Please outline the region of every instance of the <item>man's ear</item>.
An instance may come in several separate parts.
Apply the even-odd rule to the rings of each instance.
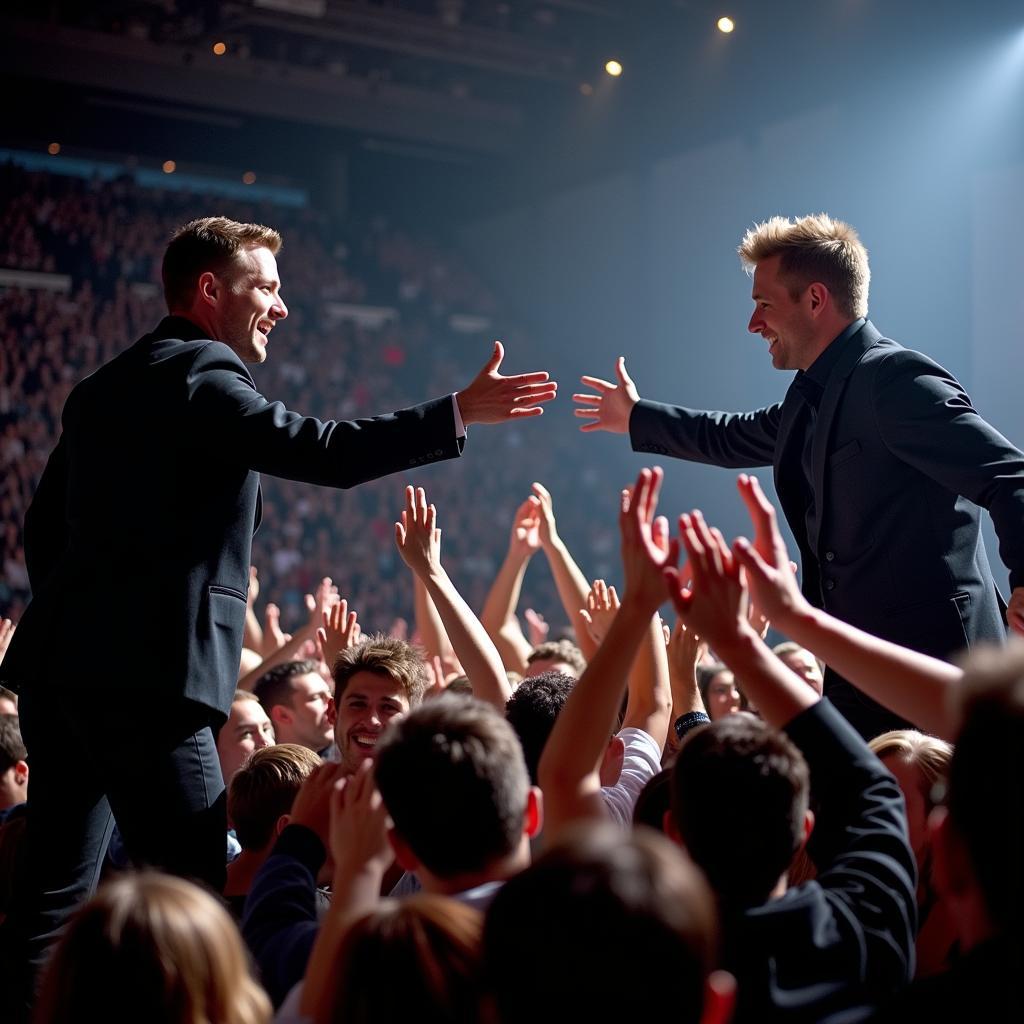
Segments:
[[[671,808],[664,812],[662,820],[662,830],[666,836],[678,845],[685,848],[685,845],[679,832],[678,827],[671,809]]]
[[[217,306],[223,293],[225,285],[212,271],[204,271],[199,276],[197,280],[196,298],[201,305],[213,307]]]
[[[291,821],[291,814],[285,813],[280,816],[277,820],[274,827],[274,835],[275,837],[279,836]]]
[[[803,826],[803,834],[800,846],[801,849],[805,847],[811,836],[816,822],[814,811],[809,808],[805,812]]]
[[[276,704],[271,707],[269,711],[269,716],[275,727],[280,723],[289,724],[293,721],[293,716],[290,708],[282,704]]]
[[[23,760],[18,760],[14,765],[14,775],[16,784],[23,786],[27,784],[29,776],[29,766],[27,762]]]
[[[543,799],[541,790],[535,786],[531,786],[528,792],[527,804],[524,816],[524,832],[531,839],[539,834],[543,826]]]
[[[395,855],[396,861],[404,871],[412,873],[416,871],[419,866],[419,862],[412,850],[404,840],[392,827],[388,832],[388,838]]]
[[[736,998],[736,980],[732,974],[723,970],[714,970],[705,981],[704,1006],[701,1018],[701,1024],[728,1024],[732,1016]]]
[[[828,288],[823,284],[819,282],[814,282],[808,286],[807,293],[810,311],[812,315],[817,316],[826,309],[830,298],[830,293]]]
[[[330,725],[334,726],[337,720],[337,707],[333,697],[329,697],[327,702],[326,715],[328,721]]]

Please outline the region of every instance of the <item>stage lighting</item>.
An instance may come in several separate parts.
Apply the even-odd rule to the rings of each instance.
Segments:
[[[167,174],[171,174],[175,172],[176,168],[176,162],[172,160],[167,160],[162,164],[162,168],[163,172]]]
[[[47,152],[51,155],[57,155],[61,152],[61,147],[59,143],[55,142],[51,142],[47,148]]]
[[[594,91],[593,86],[588,82],[584,82],[580,84],[579,89],[580,93],[585,96],[591,96]]]
[[[613,77],[620,77],[623,71],[623,66],[619,61],[613,59],[606,61],[605,68],[607,74]]]
[[[221,41],[213,43],[212,50],[214,54],[219,56],[225,54],[227,50],[227,45]]]
[[[254,184],[256,180],[256,174],[252,171],[247,171],[243,174],[242,179],[243,183],[249,185]]]
[[[726,34],[728,34],[734,31],[735,25],[733,19],[727,16],[722,16],[717,22],[717,26],[720,31]]]

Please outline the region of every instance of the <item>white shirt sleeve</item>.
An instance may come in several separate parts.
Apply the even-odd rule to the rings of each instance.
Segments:
[[[631,825],[633,810],[640,793],[649,780],[661,770],[661,751],[655,739],[646,732],[637,728],[624,728],[618,734],[625,744],[625,752],[622,770],[618,782],[613,786],[603,787],[601,792],[609,818],[619,824],[625,826]]]
[[[467,431],[462,419],[457,399],[457,393],[452,393],[451,397],[454,416],[455,428],[455,434],[458,439],[467,436]]]

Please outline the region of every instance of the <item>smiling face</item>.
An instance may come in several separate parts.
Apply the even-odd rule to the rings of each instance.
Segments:
[[[808,287],[801,290],[795,299],[790,295],[790,282],[779,273],[780,256],[771,256],[759,262],[754,270],[752,296],[755,308],[748,324],[748,331],[761,335],[769,344],[769,352],[774,368],[784,370],[807,369],[824,348],[815,320],[810,311],[811,300]]]
[[[231,706],[229,717],[218,734],[217,747],[224,780],[227,784],[237,770],[254,750],[274,744],[275,738],[272,723],[257,700],[242,699],[234,702]]]
[[[280,283],[275,256],[267,248],[257,247],[242,253],[229,273],[219,277],[211,274],[210,293],[216,300],[211,313],[213,327],[212,336],[228,345],[245,363],[262,363],[265,359],[269,334],[277,322],[288,316],[288,310],[280,295]]]
[[[731,671],[723,671],[716,674],[708,684],[707,693],[707,713],[713,721],[741,711],[741,696],[735,684],[734,676]]]
[[[335,710],[334,735],[342,763],[348,773],[355,772],[363,760],[376,758],[376,744],[388,723],[409,712],[410,704],[403,687],[389,676],[363,670],[352,675],[342,693],[338,695]]]

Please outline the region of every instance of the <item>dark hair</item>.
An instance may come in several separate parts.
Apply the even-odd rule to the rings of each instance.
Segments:
[[[805,758],[787,737],[750,714],[730,715],[691,733],[682,744],[672,770],[671,804],[673,819],[687,850],[704,872],[723,905],[744,909],[764,902],[802,844],[809,793],[809,774]]]
[[[273,667],[263,674],[255,684],[252,690],[268,715],[272,707],[279,705],[292,706],[292,696],[294,689],[291,680],[297,677],[312,674],[319,674],[319,663],[311,659],[287,661]]]
[[[421,704],[389,727],[377,747],[375,779],[396,831],[428,870],[442,878],[483,870],[495,861],[514,852],[521,839],[530,785],[519,742],[510,726],[495,709],[481,701],[464,696],[444,695]]]
[[[6,772],[19,761],[27,760],[27,751],[21,735],[19,715],[0,715],[0,773]]]
[[[337,984],[314,1015],[315,1024],[389,1024],[396,1021],[415,1021],[419,1024],[471,1024],[479,1020],[482,990],[480,948],[482,925],[480,911],[443,896],[421,893],[402,900],[387,900],[350,926],[335,959]]]
[[[640,1019],[698,1022],[704,1007],[705,980],[716,964],[717,924],[713,897],[703,877],[682,851],[667,839],[644,827],[628,833],[608,823],[575,828],[526,870],[504,884],[487,913],[484,930],[484,973],[500,1024],[515,1024],[535,1018],[539,1008],[572,1007],[571,1018],[587,1021]],[[623,979],[646,979],[626,985]]]
[[[583,673],[587,664],[585,657],[579,647],[573,641],[566,639],[551,641],[546,641],[534,647],[527,657],[527,664],[531,665],[538,660],[549,660],[563,662],[569,665],[575,670],[577,679]]]
[[[224,217],[207,217],[194,220],[180,227],[173,236],[165,252],[162,265],[162,275],[166,304],[171,312],[185,308],[191,304],[199,276],[208,270],[222,276],[234,266],[240,267],[240,254],[255,248],[266,248],[275,254],[279,252],[282,243],[280,234],[274,229],[258,224],[237,222]]]
[[[664,833],[664,819],[671,806],[671,768],[666,767],[647,781],[640,793],[634,807],[632,820],[634,825],[643,825]]]
[[[421,649],[400,639],[380,633],[365,637],[357,646],[342,651],[332,669],[335,686],[335,702],[340,702],[349,681],[358,672],[365,671],[390,679],[398,684],[407,698],[410,708],[420,704],[429,684],[428,668]]]
[[[972,868],[992,922],[1002,934],[1020,936],[1024,912],[1024,718],[1024,645],[1011,645],[1006,648],[981,649],[971,654],[965,666],[961,728],[955,744],[949,771],[947,802],[951,822],[967,847]]]
[[[552,670],[524,679],[506,703],[505,712],[506,718],[515,731],[520,741],[531,782],[537,784],[539,762],[556,720],[576,683],[576,679],[561,672]]]
[[[231,778],[227,798],[227,814],[243,850],[262,850],[273,837],[275,825],[282,815],[289,813],[296,794],[304,781],[321,763],[320,757],[306,747],[295,744],[278,744],[254,750]]]

